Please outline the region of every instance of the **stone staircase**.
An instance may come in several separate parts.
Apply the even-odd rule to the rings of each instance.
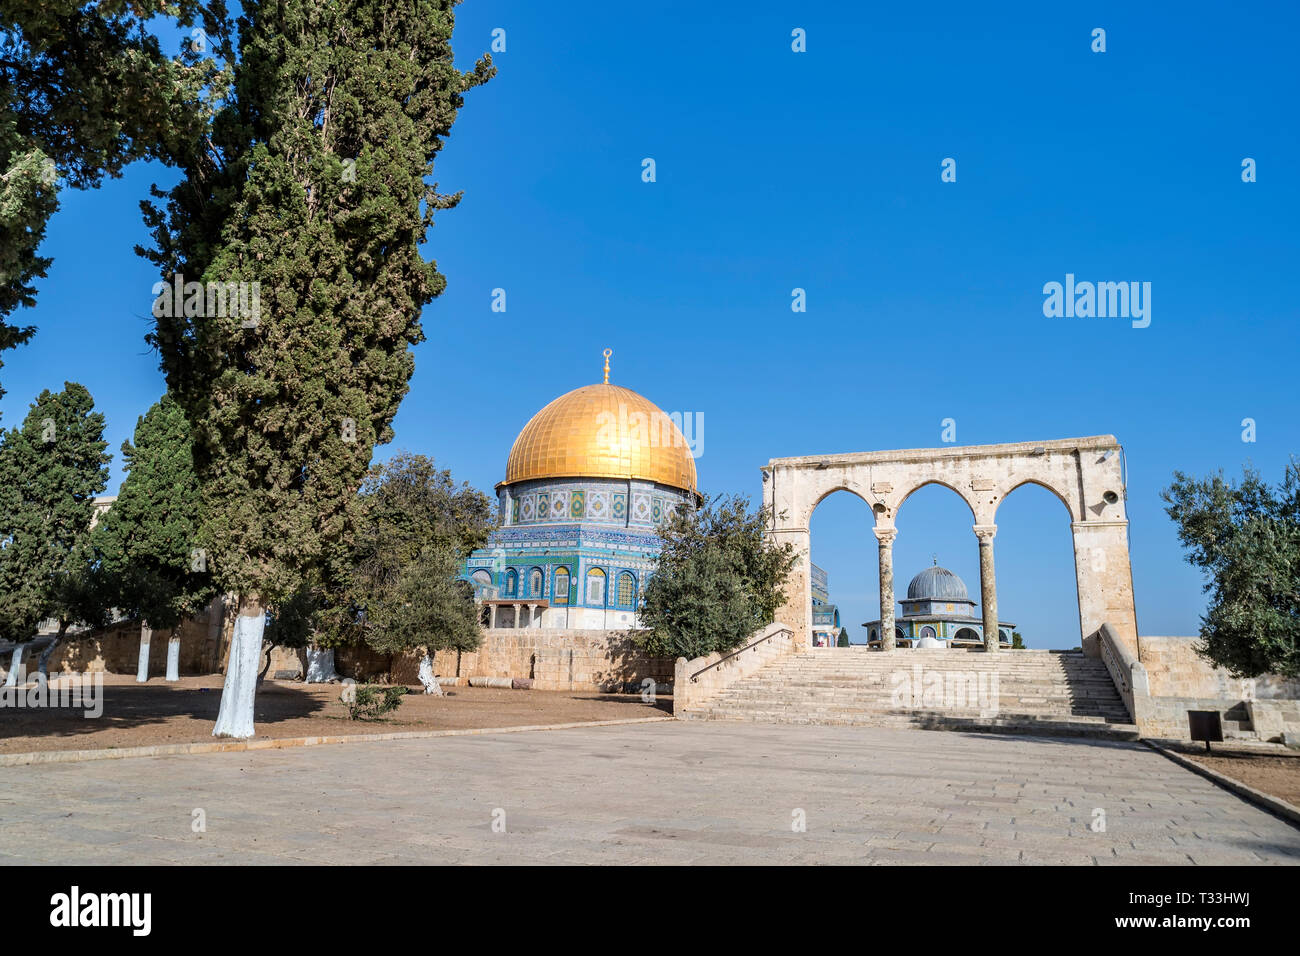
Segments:
[[[1138,734],[1103,662],[1076,651],[1002,650],[992,654],[979,650],[954,649],[870,651],[862,647],[809,649],[773,661],[754,674],[733,683],[715,697],[682,713],[686,719],[726,719],[808,724],[844,724],[950,730],[1076,736],[1118,740],[1138,740]]]

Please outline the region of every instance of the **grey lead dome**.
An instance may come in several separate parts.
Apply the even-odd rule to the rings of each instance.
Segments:
[[[957,575],[945,568],[935,566],[926,569],[914,577],[908,585],[907,600],[925,599],[948,601],[969,601],[966,585]]]

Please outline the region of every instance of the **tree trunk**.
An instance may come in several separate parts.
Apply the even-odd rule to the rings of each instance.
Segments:
[[[179,682],[179,659],[181,639],[173,633],[168,642],[166,670],[165,680],[169,682]]]
[[[148,679],[150,646],[152,634],[152,630],[147,623],[142,621],[136,682],[145,683]]]
[[[418,677],[424,688],[424,694],[428,695],[443,696],[439,682],[434,674],[432,657],[426,651],[419,666]]]
[[[208,643],[211,649],[212,656],[210,665],[215,671],[221,664],[221,651],[220,647],[223,627],[225,608],[224,596],[219,595],[214,598],[209,607]]]
[[[321,648],[309,645],[306,649],[307,667],[305,682],[310,683],[322,683],[336,681],[340,679],[335,669],[335,653],[333,648]]]
[[[246,738],[254,735],[254,709],[258,667],[265,625],[265,615],[258,595],[240,595],[239,611],[234,628],[218,717],[212,735],[217,737]]]
[[[25,644],[18,644],[14,647],[11,661],[11,665],[5,683],[5,687],[16,687],[18,684],[19,671],[22,666],[22,660],[25,648]]]
[[[257,683],[260,687],[266,677],[271,665],[275,644],[269,644],[264,647],[265,653],[265,662],[260,669],[257,678]]]
[[[48,679],[48,662],[54,651],[63,639],[69,623],[61,620],[58,633],[54,640],[44,648],[38,660],[38,673],[45,675]]]

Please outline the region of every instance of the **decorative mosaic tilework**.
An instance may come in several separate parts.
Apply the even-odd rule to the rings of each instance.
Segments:
[[[525,521],[532,519],[534,512],[534,496],[530,495],[526,495],[521,499],[520,512],[520,517]]]
[[[635,494],[633,498],[633,518],[640,521],[648,521],[650,518],[650,500],[648,495],[640,494]]]
[[[511,520],[514,522],[518,522],[519,518],[519,499],[513,499],[511,505]]]
[[[580,518],[584,516],[585,498],[585,492],[581,490],[573,490],[570,495],[570,503],[569,514],[571,518]]]
[[[594,519],[602,519],[607,517],[609,509],[609,505],[608,494],[601,492],[592,492],[588,500],[587,507],[588,516]]]
[[[537,494],[537,502],[536,513],[539,519],[543,519],[549,514],[550,504],[550,495],[546,492],[541,492]]]
[[[555,490],[552,495],[551,517],[566,517],[568,509],[568,493],[563,490]]]
[[[652,514],[652,521],[657,524],[663,520],[664,514],[664,500],[660,497],[653,497]]]
[[[612,511],[614,517],[618,519],[622,519],[626,517],[627,506],[626,493],[614,493],[612,497],[613,498]]]

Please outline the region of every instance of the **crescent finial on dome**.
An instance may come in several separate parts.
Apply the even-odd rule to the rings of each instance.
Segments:
[[[609,359],[612,354],[612,349],[608,348],[604,348],[603,355],[605,359],[604,368],[604,384],[609,385],[609,374],[610,372]]]

